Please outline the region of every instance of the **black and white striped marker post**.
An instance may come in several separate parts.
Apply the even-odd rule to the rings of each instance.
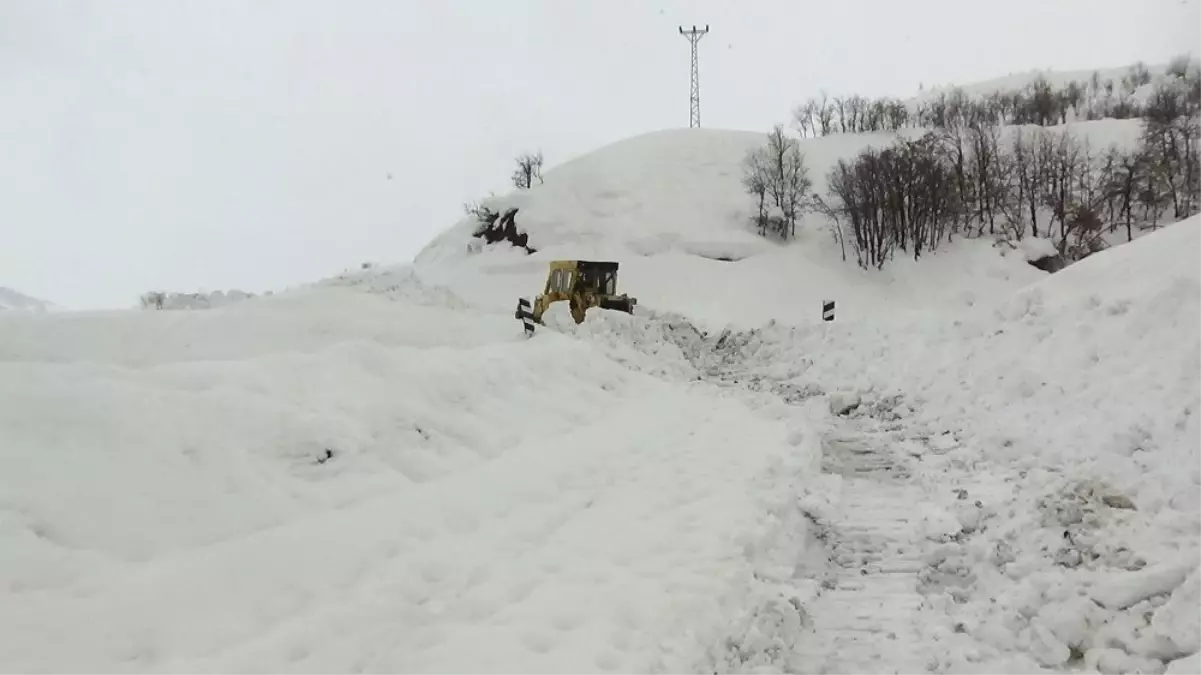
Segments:
[[[535,329],[535,325],[533,319],[530,302],[524,298],[519,298],[517,309],[515,313],[515,318],[521,320],[527,337],[531,337],[534,333]]]
[[[823,310],[822,315],[823,321],[834,321],[835,301],[823,301]]]

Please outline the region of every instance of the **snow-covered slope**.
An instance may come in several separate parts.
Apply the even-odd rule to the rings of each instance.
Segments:
[[[6,287],[0,287],[0,310],[21,310],[44,311],[52,310],[56,307],[51,303],[28,296]]]
[[[902,309],[946,311],[1002,294],[1043,277],[1021,255],[985,240],[962,240],[916,262],[898,258],[882,271],[864,271],[845,261],[824,216],[806,213],[798,229],[797,241],[784,245],[760,237],[749,224],[753,204],[741,186],[741,163],[747,151],[764,143],[763,134],[704,129],[653,132],[610,145],[545,172],[545,183],[484,202],[497,210],[519,207],[515,222],[528,233],[533,256],[504,242],[481,247],[482,240],[471,238],[477,222],[468,216],[433,241],[414,261],[421,278],[450,287],[484,311],[509,312],[519,296],[533,296],[544,285],[548,259],[606,259],[620,262],[619,289],[638,298],[641,306],[682,312],[707,326],[760,324],[773,319],[800,324],[820,320],[822,300],[835,300],[841,317],[860,321]],[[888,145],[895,137],[894,133],[830,135],[800,142],[816,193],[825,194],[825,176],[836,162],[870,147]],[[1103,120],[1070,124],[1055,130],[1086,137],[1098,150],[1114,144],[1126,148],[1138,139],[1138,120]],[[906,129],[902,135],[915,138],[921,131]]]
[[[1129,66],[1088,70],[1071,70],[1037,69],[1021,72],[1017,72],[964,85],[955,84],[930,87],[913,98],[913,103],[935,98],[939,95],[957,89],[972,97],[989,95],[995,92],[1010,92],[1021,91],[1037,80],[1044,80],[1055,89],[1063,89],[1073,82],[1086,85],[1091,81],[1095,73],[1100,83],[1112,81],[1116,90],[1121,90],[1123,78],[1130,75],[1133,66]],[[1153,81],[1164,76],[1167,69],[1166,64],[1145,64],[1146,71],[1151,77]]]

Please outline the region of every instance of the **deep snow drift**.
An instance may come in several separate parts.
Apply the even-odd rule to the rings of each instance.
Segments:
[[[632,671],[682,668],[746,598],[763,543],[777,534],[762,514],[790,509],[792,482],[806,464],[797,420],[785,420],[785,405],[753,410],[734,397],[630,371],[587,343],[550,333],[527,342],[510,318],[478,317],[457,309],[453,297],[416,282],[375,285],[342,279],[307,291],[204,312],[99,313],[0,318],[0,550],[0,594],[0,667],[6,670],[416,670]]]

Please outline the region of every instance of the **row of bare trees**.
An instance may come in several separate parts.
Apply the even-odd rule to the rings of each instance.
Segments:
[[[848,246],[862,267],[882,267],[898,250],[917,257],[956,236],[979,236],[986,233],[1020,239],[1028,234],[1053,240],[1064,259],[1076,260],[1104,247],[1103,235],[1122,227],[1130,240],[1136,227],[1155,227],[1165,219],[1178,220],[1201,211],[1201,108],[1186,82],[1178,80],[1159,84],[1145,107],[1142,135],[1137,146],[1126,150],[1113,147],[1097,153],[1088,142],[1065,131],[1026,127],[1006,128],[976,120],[965,128],[933,130],[916,140],[898,140],[889,148],[868,150],[851,160],[840,160],[827,177],[828,194],[814,204],[832,219],[845,259]]]
[[[870,100],[862,96],[830,97],[823,93],[820,99],[810,99],[793,111],[793,125],[802,136],[824,136],[836,133],[846,133],[894,131],[916,123],[905,103],[898,99],[885,98]]]
[[[1073,120],[1124,119],[1143,117],[1145,107],[1135,96],[1139,88],[1152,82],[1153,78],[1148,68],[1141,63],[1133,65],[1116,83],[1112,78],[1103,80],[1097,71],[1085,82],[1072,81],[1061,87],[1056,87],[1044,77],[1039,77],[1020,90],[994,92],[982,97],[972,97],[958,87],[910,105],[893,98],[868,99],[861,96],[831,97],[824,93],[818,98],[811,98],[793,111],[793,125],[801,136],[824,136],[836,133],[860,133],[896,130],[907,127],[943,129],[960,129],[985,124],[992,125],[1029,124],[1052,126]],[[1201,64],[1185,55],[1172,60],[1166,70],[1165,79],[1183,80],[1201,97]]]

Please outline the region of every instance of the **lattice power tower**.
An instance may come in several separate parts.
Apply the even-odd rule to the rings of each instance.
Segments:
[[[698,59],[698,41],[710,30],[707,24],[704,29],[699,29],[694,25],[691,29],[686,31],[683,27],[679,27],[680,34],[685,36],[690,42],[691,54],[690,101],[690,128],[700,126],[699,64]]]

